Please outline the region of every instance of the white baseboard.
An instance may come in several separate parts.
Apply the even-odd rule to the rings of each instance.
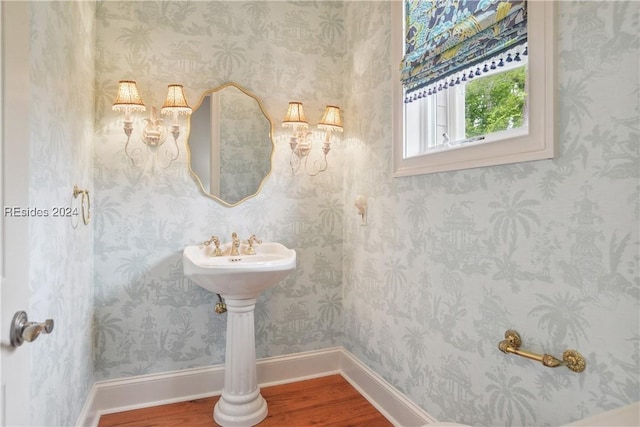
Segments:
[[[389,383],[360,361],[344,348],[342,352],[341,375],[390,421],[396,426],[410,427],[415,426],[422,426],[426,424],[435,423],[435,419]]]
[[[398,426],[418,426],[434,422],[434,418],[429,415],[369,368],[360,362],[342,346],[329,349],[261,359],[257,362],[258,384],[262,387],[336,374],[340,374],[392,423]],[[97,382],[92,388],[78,420],[77,426],[97,427],[100,415],[219,395],[222,393],[224,378],[224,364],[209,367],[189,369],[159,374],[145,375],[122,379]]]

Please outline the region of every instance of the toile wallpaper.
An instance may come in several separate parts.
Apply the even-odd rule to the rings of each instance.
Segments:
[[[43,321],[48,318],[54,318],[55,328],[50,335],[30,343],[32,363],[30,426],[63,426],[74,425],[94,382],[92,349],[93,287],[93,227],[85,225],[73,210],[81,208],[79,201],[72,198],[73,186],[77,185],[93,194],[93,102],[95,4],[91,2],[33,2],[31,6],[30,53],[30,112],[30,199],[32,206],[48,211],[49,216],[30,218],[30,306],[27,311],[30,320]]]
[[[639,263],[639,149],[639,4],[635,2],[558,2],[557,80],[558,84],[557,133],[559,155],[553,160],[394,179],[391,174],[391,80],[389,3],[345,3],[346,61],[350,64],[345,84],[345,111],[355,112],[348,123],[345,180],[343,308],[344,346],[437,419],[484,426],[557,425],[640,400]],[[587,358],[587,372],[578,375],[565,368],[550,369],[531,361],[502,353],[496,347],[509,327],[518,331],[524,340],[521,348],[560,356],[566,348],[575,348]],[[362,227],[351,205],[358,195],[368,196],[368,226]]]
[[[343,69],[343,4],[332,2],[168,2],[106,1],[97,3],[95,193],[95,262],[95,370],[99,380],[223,363],[224,359],[226,316],[213,313],[215,297],[185,278],[182,272],[182,251],[185,246],[199,243],[216,234],[226,243],[235,230],[243,240],[254,234],[264,241],[279,241],[298,252],[298,268],[282,284],[262,294],[256,312],[257,358],[337,346],[341,343],[342,211],[342,146],[336,141],[328,171],[315,178],[292,173],[288,165],[289,140],[280,125],[290,99],[304,101],[309,120],[318,122],[326,103],[341,103],[343,93],[341,74]],[[168,83],[183,83],[188,100],[193,104],[206,91],[232,80],[260,98],[274,125],[276,147],[273,170],[259,195],[236,207],[227,208],[203,196],[188,171],[182,136],[180,158],[164,170],[151,160],[144,168],[134,168],[124,154],[125,135],[122,130],[122,116],[110,111],[119,79],[135,79],[146,107],[162,105]]]
[[[280,241],[298,252],[299,268],[280,284],[262,295],[255,314],[258,358],[342,345],[436,418],[476,425],[558,425],[640,399],[639,248],[640,199],[638,138],[639,90],[638,4],[634,2],[558,2],[558,157],[553,160],[394,179],[391,162],[391,107],[390,8],[389,2],[171,2],[102,1],[91,2],[33,2],[32,58],[33,108],[32,199],[46,204],[68,200],[73,183],[91,189],[93,214],[91,227],[32,220],[32,317],[56,319],[56,345],[34,342],[33,425],[73,425],[94,381],[223,363],[226,317],[213,314],[214,298],[182,276],[181,249],[216,234],[228,241],[232,232]],[[134,79],[148,108],[162,105],[167,83],[182,83],[192,103],[206,90],[234,80],[261,98],[275,128],[274,168],[260,194],[237,207],[226,208],[203,196],[187,170],[183,136],[178,160],[165,169],[152,159],[139,169],[125,156],[122,117],[110,109],[119,79]],[[278,125],[290,100],[304,101],[309,120],[316,124],[327,102],[343,107],[346,132],[333,142],[328,171],[313,178],[290,171],[288,136]],[[520,331],[526,349],[558,355],[573,347],[587,357],[587,372],[579,375],[500,353],[496,347],[508,327]],[[368,224],[363,227],[352,203],[360,194],[369,198]],[[72,322],[90,323],[93,315],[93,330],[72,328]]]

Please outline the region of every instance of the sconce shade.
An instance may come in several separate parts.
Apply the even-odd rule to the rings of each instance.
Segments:
[[[343,125],[340,110],[338,106],[327,105],[324,113],[318,125],[318,128],[323,130],[330,131],[336,131],[343,132]]]
[[[168,86],[168,91],[166,100],[161,109],[161,113],[164,114],[174,113],[188,115],[192,113],[192,109],[188,104],[186,99],[182,85],[172,84]]]
[[[145,111],[146,108],[139,95],[135,81],[125,80],[121,80],[119,83],[118,92],[115,100],[112,106],[113,111]]]
[[[308,122],[305,116],[302,103],[300,102],[289,102],[288,110],[282,124],[283,127],[308,127]]]

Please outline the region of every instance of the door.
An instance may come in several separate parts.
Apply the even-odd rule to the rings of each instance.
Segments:
[[[28,311],[30,294],[29,289],[29,145],[30,138],[29,121],[30,84],[29,80],[30,48],[30,2],[10,1],[0,1],[1,44],[0,67],[0,76],[2,95],[1,116],[0,185],[0,198],[2,202],[2,226],[0,238],[0,268],[2,268],[0,298],[0,370],[1,390],[0,421],[3,426],[29,425],[29,406],[31,363],[31,350],[28,343],[17,348],[11,347],[9,337],[11,320],[17,311]]]

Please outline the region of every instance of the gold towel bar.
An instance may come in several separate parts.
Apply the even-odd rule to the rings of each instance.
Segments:
[[[540,362],[545,366],[554,368],[560,366],[566,366],[571,370],[575,372],[581,372],[585,370],[586,362],[583,356],[578,352],[574,350],[567,350],[563,352],[562,361],[553,356],[548,354],[538,354],[520,349],[521,339],[518,333],[512,329],[505,332],[505,339],[499,343],[498,347],[502,352],[514,354]]]

